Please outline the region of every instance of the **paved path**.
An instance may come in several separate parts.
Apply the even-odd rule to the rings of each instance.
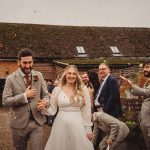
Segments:
[[[11,132],[9,124],[9,108],[5,107],[0,107],[0,150],[15,150],[13,146],[11,135]],[[127,142],[128,150],[142,150],[144,149],[140,147],[141,143],[141,141],[134,141],[134,139],[131,139],[133,140]],[[44,142],[43,147],[44,147],[50,134],[50,126],[49,128],[46,124],[44,127]],[[31,150],[30,143],[28,145],[28,150]],[[123,150],[123,148],[120,149]],[[136,149],[135,147],[136,145]]]
[[[11,132],[9,124],[9,108],[5,107],[0,107],[0,150],[15,150],[13,146],[11,135]],[[43,145],[44,147],[46,143],[50,133],[50,127],[49,127],[45,125],[44,128],[44,145]],[[28,145],[28,150],[31,150],[30,146],[30,142]]]

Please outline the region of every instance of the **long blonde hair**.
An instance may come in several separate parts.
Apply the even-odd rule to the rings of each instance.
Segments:
[[[74,103],[78,103],[85,104],[85,101],[83,96],[83,92],[82,87],[83,89],[83,84],[77,68],[75,65],[68,65],[65,69],[65,70],[62,75],[60,82],[60,86],[63,87],[65,84],[66,86],[66,75],[69,69],[72,68],[74,69],[77,76],[77,78],[73,87],[73,90],[74,94],[71,99],[71,102]]]

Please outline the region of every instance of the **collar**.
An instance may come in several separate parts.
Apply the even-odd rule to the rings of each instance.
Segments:
[[[25,77],[25,75],[20,68],[19,71],[22,77]],[[31,78],[32,71],[31,69],[31,73],[29,75]]]
[[[98,117],[99,116],[103,114],[104,113],[100,111],[98,112],[94,112],[92,115],[92,121],[97,121]]]
[[[102,80],[102,81],[106,81],[110,74],[109,74],[103,79]]]

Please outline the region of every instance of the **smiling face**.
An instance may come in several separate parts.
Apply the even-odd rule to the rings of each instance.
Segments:
[[[145,77],[150,77],[150,63],[149,63],[145,65],[143,71],[143,73]]]
[[[85,73],[81,75],[82,81],[85,85],[86,84],[89,82],[89,78],[87,73]]]
[[[72,67],[70,68],[66,71],[66,83],[73,84],[74,84],[77,79],[77,75],[76,70]]]
[[[64,73],[62,75],[60,82],[60,86],[63,86],[67,84],[72,84],[73,85],[75,89],[80,87],[82,83],[81,80],[80,75],[79,75],[77,67],[74,65],[68,65],[65,69]]]
[[[32,56],[27,56],[25,57],[21,57],[20,61],[19,59],[18,61],[18,65],[21,69],[24,74],[30,74],[32,69],[33,64],[33,60]]]
[[[99,77],[100,79],[104,79],[110,72],[110,70],[108,66],[104,64],[101,64],[99,67],[99,72],[98,70]]]

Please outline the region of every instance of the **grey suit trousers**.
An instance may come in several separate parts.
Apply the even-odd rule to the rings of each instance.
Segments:
[[[150,128],[147,128],[144,124],[140,123],[141,128],[142,132],[145,142],[147,149],[148,150],[150,150]]]
[[[108,140],[109,136],[110,135],[105,135],[105,136],[101,142],[100,142],[99,146],[100,150],[106,150],[107,145],[106,141]],[[112,145],[110,146],[109,150],[116,150],[118,147],[123,141],[115,141],[117,140],[113,141]]]
[[[43,130],[42,126],[38,124],[35,120],[29,120],[29,122],[26,127],[27,128],[21,129],[16,129],[12,128],[12,138],[14,142],[14,146],[16,149],[17,150],[27,150],[28,140],[29,139],[30,141],[32,150],[43,150]]]

